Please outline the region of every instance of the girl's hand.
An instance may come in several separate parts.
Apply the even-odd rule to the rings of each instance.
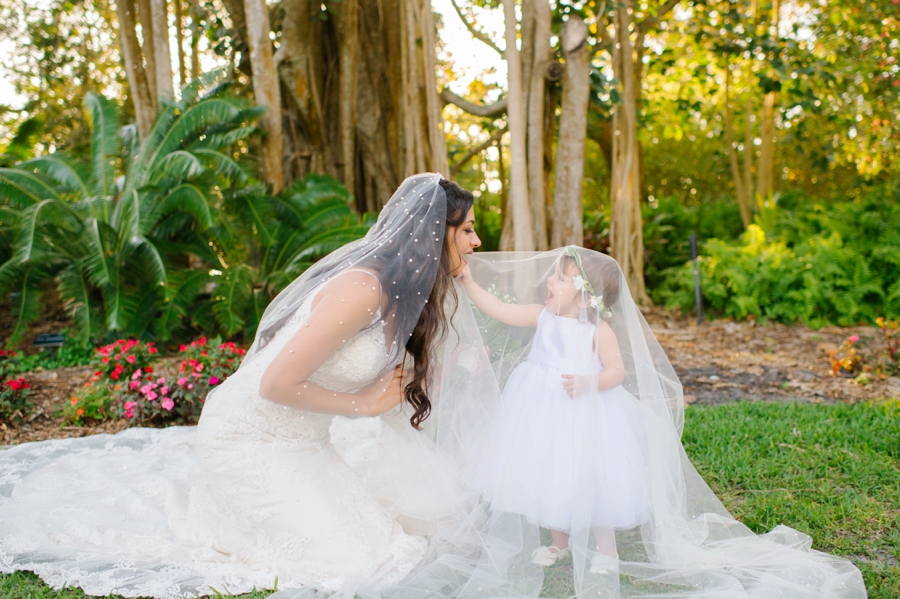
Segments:
[[[566,374],[562,374],[563,382],[563,387],[569,397],[574,399],[591,390],[594,377],[581,375]]]
[[[403,390],[408,373],[398,365],[391,374],[386,373],[378,380],[373,383],[370,389],[366,391],[366,395],[371,408],[368,415],[373,416],[387,412],[401,403],[404,398]]]
[[[472,281],[470,269],[468,263],[464,265],[459,274],[458,277],[461,283],[465,286]]]

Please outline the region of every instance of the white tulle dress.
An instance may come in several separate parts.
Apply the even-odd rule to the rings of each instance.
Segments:
[[[406,414],[354,419],[306,412],[273,403],[259,396],[259,383],[266,366],[309,314],[310,298],[273,340],[207,398],[199,426],[128,430],[119,434],[25,444],[0,451],[0,571],[32,570],[53,587],[75,585],[94,595],[177,597],[218,592],[235,594],[273,586],[277,576],[279,589],[306,587],[327,590],[365,585],[368,589],[393,584],[408,574],[425,554],[428,526],[447,505],[437,493],[432,468],[425,463],[429,443],[410,426]],[[310,381],[337,391],[352,391],[371,381],[386,368],[383,327],[376,326],[352,337],[316,371]]]
[[[563,531],[570,531],[573,517],[573,495],[588,493],[592,495],[590,525],[614,528],[631,528],[646,522],[649,510],[649,492],[646,473],[646,447],[640,413],[635,399],[621,386],[605,391],[588,391],[573,400],[564,389],[562,374],[588,375],[603,372],[603,366],[592,347],[596,325],[573,318],[562,317],[543,310],[540,315],[528,357],[513,370],[504,387],[500,407],[479,468],[478,484],[495,510],[524,515],[531,524]]]

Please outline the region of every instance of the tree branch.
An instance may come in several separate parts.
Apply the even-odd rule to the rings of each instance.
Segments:
[[[505,113],[507,109],[508,98],[504,97],[489,105],[481,104],[475,104],[464,99],[445,88],[439,93],[444,105],[453,104],[470,114],[483,117],[496,117]]]
[[[454,165],[450,169],[450,176],[451,178],[457,174],[462,167],[474,157],[495,143],[506,133],[508,127],[504,127],[494,132],[494,133],[488,140],[469,152]]]
[[[457,3],[457,0],[450,0],[459,17],[465,26],[473,36],[493,49],[502,56],[504,55],[504,51],[499,48],[488,36],[474,27],[468,20]]]
[[[646,18],[637,25],[638,32],[644,34],[658,25],[661,19],[675,7],[681,0],[666,0],[659,8],[656,15]]]

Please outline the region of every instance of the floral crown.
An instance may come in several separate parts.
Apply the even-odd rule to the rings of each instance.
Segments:
[[[577,266],[581,274],[577,275],[573,278],[573,284],[577,290],[590,296],[589,305],[596,310],[600,317],[607,320],[612,317],[611,311],[602,300],[602,294],[596,294],[584,270],[581,257],[576,246],[567,246],[564,255],[572,258]]]

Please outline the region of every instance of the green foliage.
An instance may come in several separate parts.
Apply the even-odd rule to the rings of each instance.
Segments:
[[[802,199],[789,197],[781,203],[774,221],[770,220],[771,233],[767,234],[757,225],[753,224],[737,243],[710,238],[703,245],[701,264],[702,294],[707,307],[715,314],[741,319],[751,316],[785,322],[802,321],[810,325],[873,323],[881,315],[895,320],[900,313],[900,209],[887,190],[878,188],[860,200],[825,207],[818,205],[808,206]],[[690,263],[665,269],[661,283],[653,291],[655,300],[689,311],[694,306],[693,277]]]
[[[887,599],[900,596],[900,512],[895,508],[900,502],[900,479],[896,473],[900,460],[900,403],[892,401],[853,404],[755,403],[747,402],[718,406],[693,406],[685,412],[684,447],[696,468],[731,513],[759,534],[783,523],[813,537],[813,548],[848,558],[861,569],[869,597]]]

